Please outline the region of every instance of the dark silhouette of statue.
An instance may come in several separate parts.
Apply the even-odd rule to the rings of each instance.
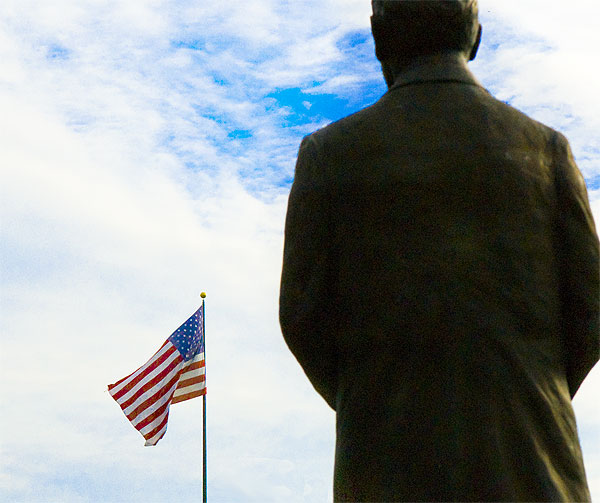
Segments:
[[[476,0],[413,1],[374,0],[372,23],[376,49],[389,90],[377,103],[305,137],[301,145],[287,213],[279,316],[284,338],[316,390],[336,412],[335,501],[586,501],[590,500],[571,399],[600,356],[598,240],[584,182],[564,136],[492,97],[468,70],[467,61],[475,57],[481,34]]]

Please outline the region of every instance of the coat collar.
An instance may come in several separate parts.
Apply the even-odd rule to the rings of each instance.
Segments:
[[[469,69],[465,60],[456,55],[451,54],[431,56],[419,59],[409,66],[397,76],[389,91],[408,85],[429,82],[442,82],[446,81],[457,82],[483,87]]]

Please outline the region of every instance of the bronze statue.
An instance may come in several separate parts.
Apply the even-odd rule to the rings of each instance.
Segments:
[[[373,0],[372,26],[377,52],[389,90],[377,103],[312,134],[302,140],[288,206],[279,318],[285,340],[315,388],[336,412],[335,501],[590,501],[571,399],[599,357],[599,244],[583,180],[564,136],[492,97],[468,70],[467,61],[475,57],[481,34],[476,0]]]

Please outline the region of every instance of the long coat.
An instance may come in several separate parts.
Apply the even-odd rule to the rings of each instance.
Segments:
[[[305,137],[301,145],[287,213],[280,301],[280,321],[284,338],[317,391],[336,412],[334,495],[335,501],[589,501],[588,491],[571,398],[598,359],[600,349],[598,240],[583,180],[565,137],[492,97],[474,78],[464,63],[450,62],[421,67],[403,76],[376,104]]]

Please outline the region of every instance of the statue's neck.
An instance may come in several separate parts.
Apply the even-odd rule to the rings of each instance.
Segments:
[[[445,53],[413,58],[404,65],[399,65],[394,67],[383,64],[384,76],[389,89],[395,88],[410,83],[419,82],[447,80],[461,81],[481,86],[479,82],[468,67],[466,57],[461,53]]]
[[[415,57],[404,61],[401,58],[392,65],[382,64],[384,75],[389,88],[399,82],[411,80],[418,76],[425,75],[435,71],[435,73],[442,73],[446,70],[470,72],[467,65],[467,60],[464,54],[460,52],[451,52],[447,53],[439,53]]]

